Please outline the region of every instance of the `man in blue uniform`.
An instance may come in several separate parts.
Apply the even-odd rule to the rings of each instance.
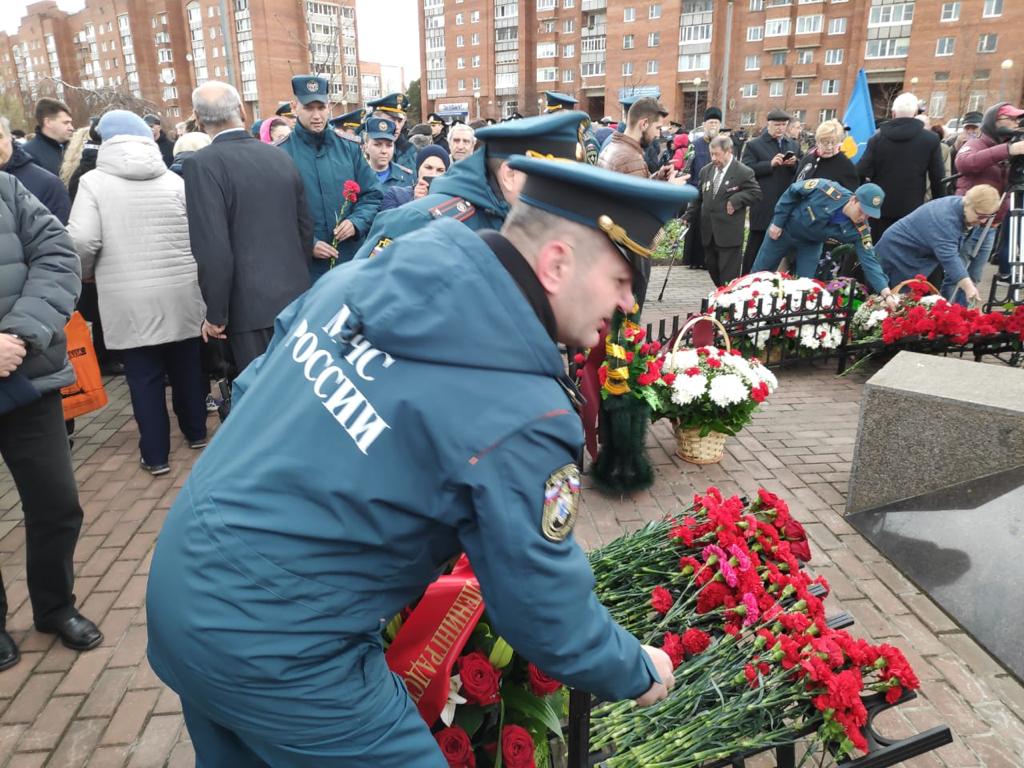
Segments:
[[[407,120],[406,109],[409,103],[407,97],[401,93],[391,93],[377,100],[368,102],[367,106],[371,117],[383,117],[391,120],[396,124],[395,143],[395,161],[406,167],[414,167],[417,151],[409,140],[405,129]]]
[[[592,165],[597,165],[600,149],[600,144],[596,139],[591,122],[588,117],[583,127],[582,142],[585,154],[586,161]],[[574,110],[578,101],[570,95],[552,91],[545,91],[546,104],[545,113],[550,114],[564,110]]]
[[[361,108],[331,119],[329,122],[330,127],[341,137],[358,144],[362,143],[361,133],[366,115],[366,110]]]
[[[502,231],[475,232],[446,218],[393,245],[394,257],[349,263],[323,278],[279,316],[269,350],[237,379],[232,415],[199,459],[168,515],[154,555],[147,594],[150,663],[157,675],[179,694],[200,768],[266,766],[277,768],[445,768],[446,762],[401,682],[387,667],[379,634],[389,619],[418,597],[451,558],[463,550],[472,562],[493,627],[511,646],[551,676],[607,700],[634,699],[646,706],[664,697],[673,683],[671,662],[661,649],[648,648],[615,624],[593,594],[593,575],[571,532],[578,511],[580,478],[574,462],[583,437],[557,344],[591,347],[613,312],[632,307],[632,278],[661,226],[693,197],[692,188],[650,182],[575,163],[517,157],[508,164],[527,181]]]
[[[290,101],[280,102],[275,112],[275,116],[282,118],[288,123],[289,127],[294,127],[296,120],[296,118]]]
[[[511,156],[531,152],[572,160],[580,159],[583,153],[580,136],[586,117],[585,113],[560,111],[554,114],[512,121],[480,129],[475,135],[484,146],[451,167],[449,171],[432,182],[429,195],[379,215],[356,258],[362,258],[377,254],[400,236],[419,229],[436,218],[452,218],[475,230],[500,228],[524,180],[524,176],[510,167],[507,161]]]
[[[364,125],[364,153],[371,168],[377,176],[378,182],[386,189],[393,186],[409,187],[415,183],[415,174],[411,169],[398,164],[393,160],[395,140],[395,124],[386,118],[370,118]]]
[[[291,134],[279,146],[291,156],[302,178],[314,226],[314,242],[309,270],[314,281],[328,271],[332,264],[350,260],[364,240],[383,198],[383,192],[362,154],[361,148],[353,142],[342,139],[332,130],[328,129],[329,109],[328,84],[325,78],[312,75],[300,75],[292,78],[292,86],[296,101],[294,106],[297,122]],[[360,187],[355,203],[345,199],[345,184],[352,180]]]
[[[871,290],[886,296],[890,293],[887,279],[876,256],[867,219],[879,217],[884,194],[880,187],[872,183],[862,184],[854,193],[827,179],[811,179],[791,184],[777,203],[766,237],[757,255],[752,271],[776,271],[785,254],[796,251],[795,274],[802,277],[814,277],[824,244],[829,239],[854,245],[857,257]]]

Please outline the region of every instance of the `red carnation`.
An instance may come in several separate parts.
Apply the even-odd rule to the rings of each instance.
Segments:
[[[358,199],[361,189],[358,183],[352,180],[344,181],[343,190],[343,198],[350,203],[355,203]]]
[[[577,353],[574,357],[574,362],[579,365],[585,364],[586,360],[586,356],[582,353]]]
[[[666,385],[671,386],[673,385],[676,378],[676,374],[672,373],[666,373],[662,375],[662,379]]]
[[[715,369],[720,368],[722,364],[720,360],[716,358],[709,357],[707,362],[710,367]]]
[[[663,639],[662,646],[662,650],[669,656],[674,669],[681,665],[685,659],[686,652],[681,639],[679,635],[670,632],[666,632]]]
[[[530,733],[523,727],[516,725],[505,725],[502,731],[502,751],[503,765],[507,768],[535,768],[534,756],[535,746]]]
[[[500,671],[494,667],[485,655],[480,650],[464,655],[459,660],[459,667],[464,695],[470,704],[489,705],[497,702],[499,698],[499,689],[501,677]]]
[[[665,614],[673,607],[674,600],[670,592],[662,586],[656,586],[652,591],[651,602],[653,609],[660,614]]]
[[[476,763],[470,738],[466,732],[459,726],[452,726],[435,733],[434,736],[450,768],[475,768]]]
[[[684,370],[684,373],[688,376],[695,376],[701,374],[700,367],[694,366]]]
[[[534,695],[541,697],[554,693],[562,687],[560,682],[550,677],[537,668],[534,664],[528,663],[528,669],[529,685]]]
[[[691,656],[698,655],[708,648],[711,642],[710,636],[704,632],[695,628],[687,629],[682,638],[682,644],[687,654]]]

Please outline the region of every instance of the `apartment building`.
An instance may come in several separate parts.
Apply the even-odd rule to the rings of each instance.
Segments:
[[[55,95],[66,100],[80,120],[90,112],[89,105],[113,89],[146,101],[171,120],[191,114],[191,90],[209,79],[225,80],[237,87],[252,119],[272,114],[279,102],[291,97],[290,77],[315,70],[330,80],[331,97],[339,112],[362,102],[354,0],[87,0],[84,9],[71,15],[58,9],[54,0],[44,0],[29,6],[16,35],[0,35],[0,68],[4,90],[16,90],[30,114],[32,103],[41,95]]]
[[[678,122],[691,126],[709,103],[723,108],[728,126],[761,126],[768,111],[781,106],[811,125],[843,113],[860,67],[867,73],[877,117],[882,118],[895,95],[910,89],[929,105],[929,113],[937,123],[1003,99],[1020,100],[1024,86],[1024,54],[1015,55],[1014,33],[1024,33],[1024,1],[1008,0],[666,0],[656,3],[626,0],[421,0],[423,40],[423,112],[500,118],[517,111],[525,115],[541,112],[544,89],[572,93],[593,118],[620,116],[619,100],[628,94],[657,95]]]

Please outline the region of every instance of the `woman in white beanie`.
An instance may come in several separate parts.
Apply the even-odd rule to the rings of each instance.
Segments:
[[[171,382],[173,406],[179,426],[191,448],[200,448],[206,444],[205,383],[201,372],[199,331],[206,312],[198,284],[196,263],[191,253],[182,179],[166,168],[148,125],[136,115],[120,109],[105,113],[97,128],[102,140],[96,169],[82,176],[68,227],[82,262],[83,275],[96,279],[107,347],[122,351],[134,415],[140,431],[141,466],[154,475],[169,472],[170,428],[165,396],[165,377]]]

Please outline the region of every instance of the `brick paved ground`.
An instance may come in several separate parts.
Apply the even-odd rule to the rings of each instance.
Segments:
[[[947,722],[957,734],[956,743],[906,765],[957,768],[1020,768],[1024,763],[1024,689],[842,519],[864,372],[837,380],[831,368],[784,371],[779,391],[740,438],[730,439],[723,463],[706,467],[689,466],[675,457],[673,437],[663,423],[655,426],[648,442],[658,479],[652,490],[624,498],[609,498],[591,490],[586,494],[577,535],[587,547],[607,541],[626,529],[674,511],[696,491],[714,483],[727,492],[750,493],[760,484],[783,495],[809,532],[814,552],[813,569],[827,577],[833,586],[830,609],[848,611],[858,620],[854,631],[873,640],[887,640],[904,648],[921,678],[924,695],[879,722],[896,737]],[[192,766],[195,761],[176,697],[155,678],[145,661],[145,584],[152,547],[163,519],[196,454],[177,437],[171,455],[172,474],[156,479],[138,469],[137,436],[123,379],[109,381],[111,404],[97,415],[81,420],[73,453],[86,519],[77,553],[77,594],[84,613],[100,623],[106,637],[103,647],[79,656],[32,629],[24,572],[24,543],[17,494],[5,469],[0,466],[0,560],[11,603],[7,625],[24,652],[20,665],[0,674],[0,768],[70,768]],[[656,267],[647,314],[649,320],[695,306],[710,285],[704,272],[676,270],[664,303],[654,302],[663,272]]]

